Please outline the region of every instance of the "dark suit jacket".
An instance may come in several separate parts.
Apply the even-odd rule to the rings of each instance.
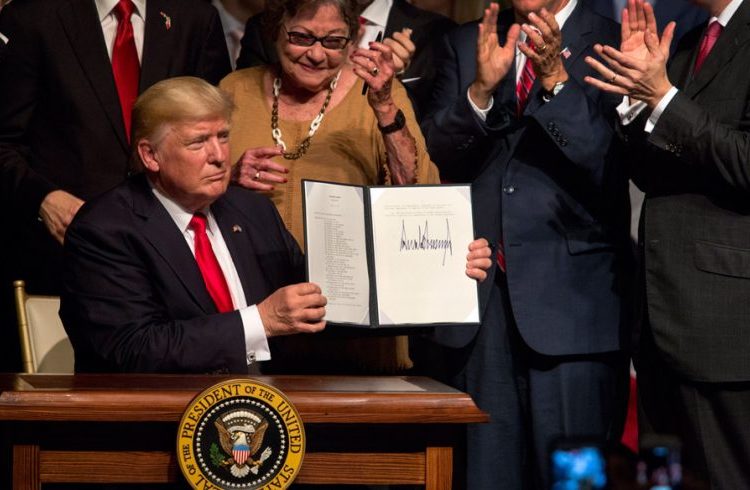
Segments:
[[[130,170],[130,152],[110,62],[93,0],[15,0],[0,13],[0,31],[10,38],[0,69],[0,181],[5,208],[14,210],[16,221],[14,225],[17,247],[13,253],[19,260],[13,274],[28,281],[30,290],[57,294],[55,283],[61,250],[37,218],[41,202],[50,191],[61,189],[87,200],[123,181]],[[148,0],[141,73],[140,92],[164,78],[183,75],[199,76],[216,84],[231,68],[218,15],[213,7],[200,0]],[[171,19],[168,29],[164,15]]]
[[[66,235],[64,284],[60,313],[75,350],[77,372],[222,372],[247,373],[244,333],[239,312],[219,314],[205,287],[200,271],[184,237],[166,210],[155,197],[145,177],[140,174],[85,205],[74,220]],[[294,240],[284,227],[273,204],[265,197],[243,189],[231,187],[226,194],[212,204],[211,208],[235,264],[248,304],[256,304],[280,287],[300,281],[303,273],[302,255]]]
[[[408,26],[413,30],[411,38],[417,49],[409,67],[400,77],[408,92],[418,118],[426,113],[432,90],[432,83],[436,72],[435,53],[440,37],[456,24],[451,20],[438,14],[415,7],[403,0],[395,0],[389,14],[384,34],[386,38]],[[241,43],[241,51],[237,61],[237,69],[253,66],[279,63],[274,41],[266,36],[262,13],[250,18],[246,24],[245,33]]]
[[[655,342],[671,367],[691,381],[750,381],[750,332],[747,327],[750,316],[750,160],[750,79],[750,3],[744,1],[724,30],[696,78],[690,76],[705,25],[687,33],[680,43],[669,67],[669,79],[681,90],[662,114],[653,132],[644,140],[643,120],[634,122],[626,135],[632,143],[636,182],[646,193],[643,227],[646,289],[649,319]]]
[[[468,104],[467,89],[475,78],[477,23],[465,24],[447,35],[433,102],[437,108],[422,125],[429,149],[443,176],[455,182],[471,181],[476,234],[494,244],[503,238],[507,269],[507,282],[514,319],[524,340],[534,351],[549,355],[568,355],[615,351],[621,349],[625,325],[628,270],[628,237],[627,178],[612,154],[614,109],[618,100],[589,87],[582,78],[591,72],[583,57],[593,54],[593,43],[618,43],[618,26],[579,4],[563,27],[563,45],[571,55],[563,60],[570,77],[563,90],[549,102],[542,101],[539,81],[534,83],[522,118],[516,117],[515,76],[513,68],[494,94],[494,105],[485,123],[479,119]],[[438,340],[453,347],[469,344],[479,327],[436,330]],[[499,38],[503,43],[514,16],[508,9],[501,13],[498,26]],[[492,268],[489,278],[480,285],[480,298],[484,307],[498,268]]]

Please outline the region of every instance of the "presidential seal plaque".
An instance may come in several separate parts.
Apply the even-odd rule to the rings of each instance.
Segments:
[[[177,456],[182,473],[194,489],[207,490],[266,490],[287,488],[299,473],[305,450],[305,439],[304,428],[299,414],[284,394],[272,387],[251,379],[234,379],[221,382],[207,389],[192,400],[182,418],[178,427]]]

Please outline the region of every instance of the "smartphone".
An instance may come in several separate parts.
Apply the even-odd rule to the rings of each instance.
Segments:
[[[641,439],[639,454],[639,460],[637,464],[636,476],[639,489],[654,490],[680,490],[682,485],[681,446],[679,441],[676,437],[665,435],[645,434]]]
[[[552,490],[599,490],[608,488],[608,481],[606,469],[606,457],[603,443],[597,439],[577,438],[565,438],[554,441],[549,452],[550,456],[551,486]]]

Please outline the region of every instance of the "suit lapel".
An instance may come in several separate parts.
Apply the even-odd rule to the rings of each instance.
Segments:
[[[171,53],[176,52],[175,44],[179,38],[178,34],[180,29],[184,27],[177,16],[180,12],[169,7],[173,6],[165,0],[149,0],[146,4],[146,19],[144,37],[144,43],[141,67],[140,92],[161,80],[168,78],[171,71]]]
[[[736,54],[744,49],[750,40],[750,3],[744,1],[718,39],[715,45],[698,73],[685,87],[685,94],[689,97],[693,98],[710,83],[723,67],[729,63]],[[700,45],[699,40],[693,54],[690,66],[692,70]]]
[[[167,211],[155,197],[144,174],[130,182],[133,193],[133,211],[143,219],[143,234],[162,258],[172,270],[175,276],[198,305],[209,315],[217,312],[215,305],[208,292],[194,257],[182,234]]]
[[[563,64],[566,70],[569,74],[575,71],[575,63],[584,51],[592,44],[591,35],[593,31],[592,20],[591,15],[587,15],[585,9],[582,5],[578,4],[566,22],[562,30],[562,37],[561,55],[563,59]],[[567,56],[562,54],[568,52]]]
[[[248,306],[259,298],[265,296],[264,291],[257,287],[268,282],[262,277],[261,269],[257,261],[254,247],[252,243],[251,230],[240,225],[245,221],[232,207],[225,197],[214,202],[211,207],[212,212],[217,222],[238,274]]]
[[[679,48],[674,55],[669,61],[668,68],[668,75],[670,80],[679,88],[683,90],[690,81],[690,77],[691,69],[695,61],[695,56],[697,52],[696,43],[700,43],[701,33],[696,30],[690,30],[680,41],[681,46],[684,43],[692,48],[686,50]],[[693,40],[690,38],[696,38]]]
[[[90,0],[66,0],[61,3],[57,13],[67,37],[96,98],[103,108],[106,115],[124,150],[129,151],[119,99],[111,68],[111,62],[108,55],[100,23],[94,2]]]

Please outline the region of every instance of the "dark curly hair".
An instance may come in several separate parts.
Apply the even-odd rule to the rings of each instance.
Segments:
[[[308,7],[318,7],[325,4],[330,4],[336,6],[349,28],[349,37],[353,39],[356,37],[359,27],[359,15],[372,0],[266,0],[266,8],[263,14],[263,26],[264,32],[268,38],[274,41],[277,39],[283,22],[285,18],[292,18],[301,10]]]

